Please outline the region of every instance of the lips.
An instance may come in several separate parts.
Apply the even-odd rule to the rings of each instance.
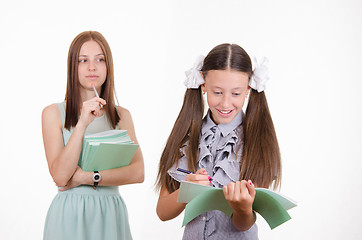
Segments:
[[[90,75],[86,76],[86,78],[91,79],[95,79],[99,77],[100,76],[94,75]]]
[[[217,110],[220,116],[221,115],[223,117],[228,118],[226,117],[230,117],[234,110],[221,110],[217,109]]]
[[[223,114],[227,114],[231,112],[233,110],[217,110]]]

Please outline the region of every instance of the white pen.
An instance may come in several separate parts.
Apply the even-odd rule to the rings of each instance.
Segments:
[[[95,88],[94,83],[91,83],[91,86],[93,89],[97,98],[99,98],[99,96]],[[100,102],[100,107],[103,108],[103,106]]]

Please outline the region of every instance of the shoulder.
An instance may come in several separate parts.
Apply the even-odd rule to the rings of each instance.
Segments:
[[[120,120],[118,124],[121,130],[124,126],[134,125],[133,124],[133,122],[131,114],[129,110],[123,107],[119,106],[117,106],[117,111],[120,117]]]
[[[55,103],[45,107],[42,112],[42,119],[44,124],[44,121],[48,122],[52,122],[59,123],[61,124],[60,113],[59,109],[58,104]]]
[[[54,103],[54,104],[49,105],[44,108],[42,112],[43,117],[45,114],[46,116],[50,115],[59,114],[59,109],[58,104]]]
[[[116,106],[118,114],[119,114],[121,119],[124,117],[130,117],[131,115],[130,111],[129,110],[125,108],[120,106]]]
[[[130,111],[125,108],[118,106],[117,107],[117,112],[118,112],[120,116],[120,120],[118,124],[119,129],[127,130],[127,132],[128,134],[135,143],[138,143],[137,140],[135,132],[135,130],[133,122]]]

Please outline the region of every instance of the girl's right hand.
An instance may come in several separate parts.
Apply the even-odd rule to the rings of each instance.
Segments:
[[[203,168],[201,168],[193,174],[188,174],[186,177],[186,181],[192,182],[198,184],[209,186],[210,184],[210,177],[207,173],[207,171]]]
[[[101,117],[104,112],[103,108],[100,107],[100,104],[104,105],[102,106],[106,105],[106,101],[105,100],[100,98],[95,97],[93,98],[88,100],[84,102],[83,103],[81,110],[81,112],[79,122],[83,124],[83,125],[87,127],[96,117]]]

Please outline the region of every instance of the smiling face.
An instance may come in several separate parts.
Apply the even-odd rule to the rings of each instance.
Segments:
[[[249,81],[249,75],[243,72],[232,70],[211,70],[207,72],[205,78],[205,82],[202,86],[202,91],[207,93],[207,100],[211,113],[213,121],[217,124],[226,124],[231,122],[235,117],[241,111],[245,101],[247,95],[250,88],[248,85]]]
[[[79,54],[78,76],[80,85],[81,88],[90,89],[93,82],[96,88],[99,89],[105,81],[107,76],[107,68],[105,60],[105,56],[99,44],[95,40],[91,40],[86,42],[82,45]]]

